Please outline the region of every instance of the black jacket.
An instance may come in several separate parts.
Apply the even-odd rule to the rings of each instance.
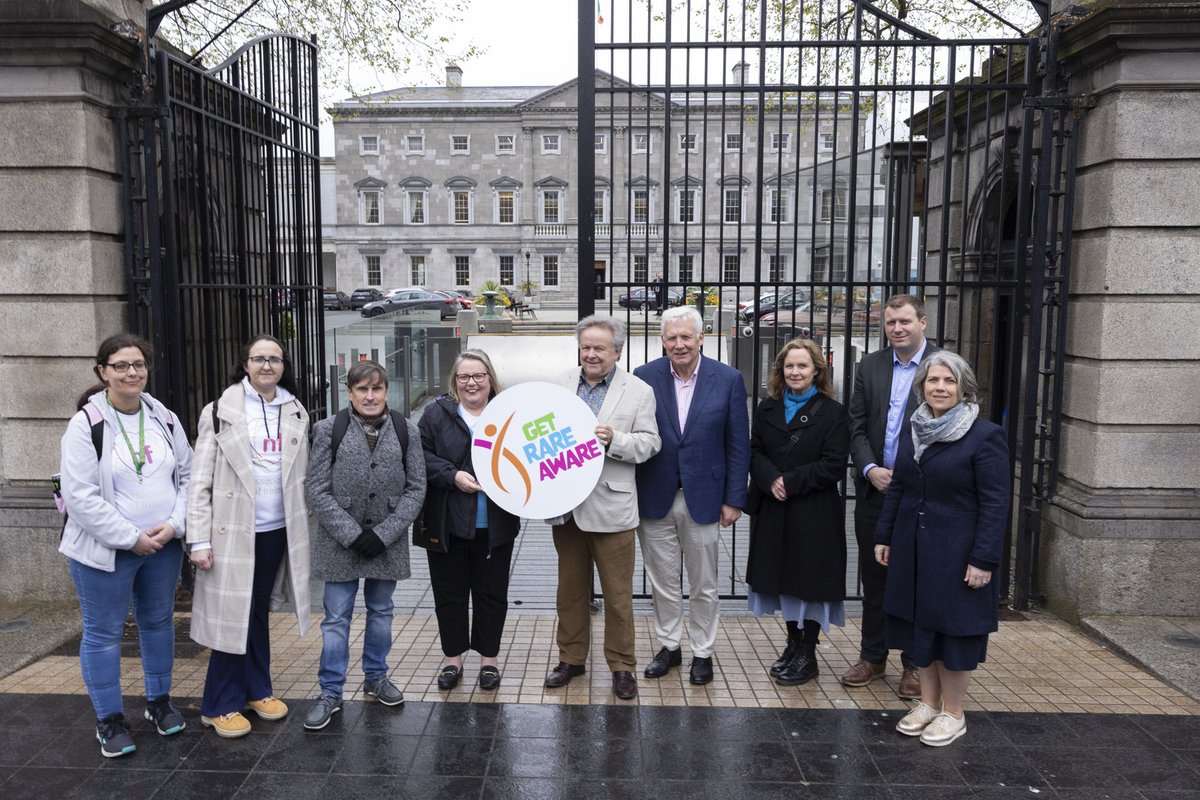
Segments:
[[[450,534],[460,538],[474,538],[477,501],[476,495],[461,492],[455,487],[454,476],[459,469],[474,476],[470,453],[471,435],[464,420],[459,416],[457,404],[446,394],[425,409],[418,425],[425,457],[427,481],[427,502],[433,502],[439,494],[449,493],[448,510]],[[489,499],[487,503],[488,515],[489,544],[492,549],[513,542],[520,531],[520,518],[502,509]]]

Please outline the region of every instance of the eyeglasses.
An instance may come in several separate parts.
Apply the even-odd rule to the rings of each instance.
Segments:
[[[247,359],[250,363],[258,367],[268,364],[273,368],[277,368],[283,365],[285,361],[279,357],[252,356]]]
[[[142,360],[143,361],[106,363],[107,367],[120,374],[128,372],[131,368],[138,372],[147,371],[148,365],[146,361]]]
[[[476,373],[472,374],[460,374],[456,375],[456,382],[464,385],[472,381],[479,383],[484,382],[488,377],[488,373]]]

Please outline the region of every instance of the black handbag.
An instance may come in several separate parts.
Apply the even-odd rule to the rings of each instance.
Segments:
[[[449,551],[448,510],[450,493],[443,491],[427,492],[423,507],[412,525],[412,544],[436,552],[444,553]]]

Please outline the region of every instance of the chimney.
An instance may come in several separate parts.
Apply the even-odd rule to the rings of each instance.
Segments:
[[[747,62],[742,61],[736,64],[732,69],[733,83],[737,85],[745,85],[750,66]]]
[[[446,67],[446,86],[453,88],[461,88],[462,84],[462,77],[463,73],[461,67],[454,63],[449,63]]]

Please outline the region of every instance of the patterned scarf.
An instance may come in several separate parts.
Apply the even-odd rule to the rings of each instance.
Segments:
[[[918,464],[925,450],[934,443],[956,441],[964,436],[974,423],[979,413],[979,405],[962,401],[938,418],[934,419],[927,403],[923,401],[911,418],[911,433],[914,446],[914,457]]]

